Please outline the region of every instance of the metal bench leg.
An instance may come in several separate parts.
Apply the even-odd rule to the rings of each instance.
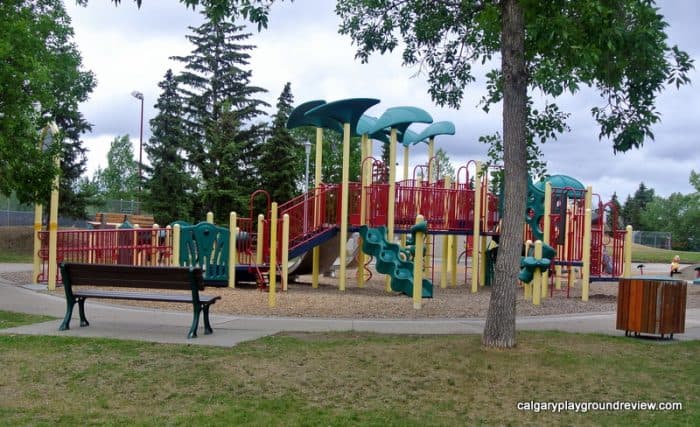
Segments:
[[[59,328],[60,331],[67,330],[71,329],[70,328],[70,322],[75,302],[77,302],[73,299],[68,299],[67,297],[66,304],[67,302],[67,306],[66,313],[64,319]]]
[[[205,335],[212,334],[213,330],[210,324],[209,317],[209,310],[210,304],[204,304],[203,306],[204,324]]]
[[[80,326],[82,327],[89,326],[89,323],[86,318],[85,313],[84,304],[85,306],[85,298],[81,298],[83,297],[77,299],[78,304],[79,306]]]
[[[197,336],[197,331],[201,309],[201,306],[197,304],[193,304],[193,309],[194,309],[192,325],[188,335],[188,339],[191,338],[196,338]]]

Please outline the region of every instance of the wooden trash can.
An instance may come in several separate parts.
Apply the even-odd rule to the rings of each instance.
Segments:
[[[671,340],[674,333],[684,333],[685,324],[687,285],[685,281],[661,277],[644,276],[646,277],[626,278],[620,278],[617,301],[617,330],[624,330],[626,336],[633,332],[637,337],[640,333],[655,334],[660,334],[662,339],[667,334]]]

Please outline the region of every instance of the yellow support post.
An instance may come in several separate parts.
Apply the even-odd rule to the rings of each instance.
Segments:
[[[132,265],[141,265],[141,264],[138,259],[138,231],[139,225],[135,224],[133,229],[132,236],[133,247],[132,250]]]
[[[39,252],[41,248],[41,242],[39,236],[41,231],[42,221],[42,214],[43,208],[41,204],[35,204],[34,217],[34,225],[33,256],[32,283],[36,282],[39,276],[40,272],[41,261],[39,256]],[[90,247],[94,247],[91,244]]]
[[[447,287],[448,273],[447,269],[447,265],[449,257],[449,247],[448,236],[444,236],[443,240],[442,251],[441,269],[440,272],[441,273],[440,280],[440,286],[443,290]]]
[[[367,153],[367,141],[370,139],[366,133],[361,136],[361,159],[360,166],[361,174],[360,185],[361,189],[360,202],[360,225],[365,225],[366,217],[366,204],[367,204],[365,188],[367,185],[367,172],[363,166],[367,166],[364,161],[369,155]],[[358,252],[358,270],[357,279],[359,288],[364,288],[365,281],[364,276],[365,253],[361,249]],[[362,238],[360,237],[359,243],[361,248],[362,241]]]
[[[409,147],[405,145],[403,147],[403,179],[408,181],[409,165]],[[406,246],[407,235],[404,232],[401,236],[401,246],[404,247]]]
[[[543,232],[543,242],[551,246],[556,247],[556,245],[551,245],[551,211],[552,189],[550,182],[546,182],[545,187],[544,213],[543,224],[544,229]],[[547,298],[549,278],[549,271],[545,270],[542,275],[541,296],[543,298]]]
[[[269,277],[268,305],[272,308],[276,306],[276,274],[277,252],[277,230],[278,210],[278,206],[276,202],[273,202],[271,206],[270,233],[270,242]]]
[[[320,192],[319,187],[320,187],[322,175],[322,154],[323,132],[323,128],[316,128],[315,159],[315,174],[314,183],[316,198],[315,204],[314,227],[317,227],[320,223],[320,200],[319,202]],[[320,268],[320,246],[315,246],[312,251],[312,288],[318,288],[319,284]]]
[[[263,264],[263,260],[264,238],[264,215],[259,213],[257,221],[257,233],[256,256],[256,263],[258,266]]]
[[[458,260],[458,235],[452,235],[451,238],[451,267],[452,265],[451,274],[451,284],[453,288],[457,286]]]
[[[560,265],[555,265],[555,279],[554,277],[555,283],[555,289],[557,290],[561,290],[561,284],[562,266]]]
[[[451,240],[449,235],[443,235],[443,247],[441,265],[441,288],[446,288],[449,284],[449,279],[451,278],[450,271],[450,248]],[[446,225],[449,218],[450,203],[449,198],[449,192],[446,192],[447,197],[445,198],[444,207],[445,216],[444,219]],[[449,191],[451,184],[449,176],[444,176],[444,188]]]
[[[428,181],[430,185],[434,182],[433,177],[433,164],[432,160],[434,156],[434,137],[430,137],[429,139],[428,148]]]
[[[95,250],[92,248],[95,248],[95,235],[92,233],[89,234],[88,243],[89,247],[91,248],[88,253],[88,263],[95,263],[96,261],[96,257]],[[35,281],[36,279],[36,275],[34,279]]]
[[[414,309],[421,309],[422,297],[423,266],[423,251],[425,234],[422,232],[417,232],[415,238],[415,251],[414,260],[413,283],[413,305]],[[419,214],[416,219],[416,224],[420,224],[424,221],[424,217]]]
[[[397,128],[391,128],[390,135],[389,170],[388,208],[387,215],[387,236],[389,242],[394,243],[394,238],[395,205],[396,199],[396,188],[395,184],[396,174]],[[388,274],[385,279],[385,289],[387,292],[391,292],[391,286],[390,284],[391,278]]]
[[[172,265],[176,266],[180,266],[180,247],[181,227],[179,224],[175,224],[173,228],[173,241],[172,245],[173,249],[172,260]]]
[[[214,224],[214,221],[213,212],[209,211],[211,212],[207,212],[206,217],[206,222],[212,224]]]
[[[168,242],[172,242],[172,247],[174,247],[174,243],[171,239],[173,235],[173,231],[172,227],[169,225],[165,227],[166,234],[165,237],[165,243],[167,246]],[[168,259],[164,260],[164,265],[166,265],[170,266],[174,265],[174,258],[171,252],[171,256]]]
[[[434,155],[434,137],[430,137],[428,144],[428,174],[427,181],[429,186],[433,184],[432,167],[432,162],[430,161]],[[427,263],[432,266],[435,256],[434,252],[435,248],[434,241],[434,237],[432,238],[428,238],[426,243],[428,256]],[[444,289],[443,281],[441,281],[440,287]]]
[[[312,288],[319,288],[320,264],[320,246],[315,246],[312,252],[312,264],[313,262],[312,271]]]
[[[237,226],[237,216],[236,212],[231,212],[229,220],[229,227],[230,235],[229,240],[230,244],[229,253],[228,265],[229,270],[228,275],[228,288],[235,288],[235,280],[237,257],[237,237],[238,233]]]
[[[537,268],[534,273],[532,283],[532,299],[533,305],[540,305],[541,294],[542,278],[542,274],[539,268]],[[542,241],[538,239],[535,243],[534,258],[539,261],[542,257]]]
[[[481,226],[480,222],[481,212],[481,187],[478,182],[478,175],[481,169],[481,165],[480,162],[476,162],[475,172],[474,199],[474,208],[472,258],[471,290],[472,293],[476,293],[478,290],[480,273],[479,275],[479,252],[480,230]]]
[[[48,290],[55,290],[56,287],[58,267],[57,262],[57,248],[58,214],[59,192],[60,176],[57,174],[54,178],[50,199],[49,230],[49,252],[48,275]],[[58,170],[60,167],[60,157],[56,156],[55,161],[55,165]]]
[[[481,178],[482,186],[482,201],[481,205],[483,212],[483,216],[484,220],[483,225],[485,231],[488,231],[488,216],[489,212],[488,207],[488,175],[485,169]],[[480,250],[480,260],[479,283],[481,287],[484,287],[486,283],[486,262],[487,240],[488,236],[482,235],[480,238],[481,245]]]
[[[582,251],[583,252],[582,269],[582,278],[581,297],[583,301],[588,301],[590,276],[591,243],[592,235],[592,186],[587,186],[584,202],[584,231]]]
[[[281,260],[282,264],[282,290],[286,292],[288,288],[289,246],[289,217],[288,213],[283,215],[282,238]]]
[[[351,130],[350,123],[344,123],[343,126],[342,166],[341,201],[340,248],[339,253],[340,266],[339,271],[339,291],[345,291],[346,285],[346,271],[348,231],[349,181],[350,139],[350,134]]]
[[[631,276],[632,266],[631,268],[632,256],[632,237],[633,229],[631,225],[626,226],[626,232],[624,240],[624,251],[623,278],[628,278]]]
[[[156,266],[159,265],[158,252],[158,242],[160,226],[155,222],[152,227],[151,234],[151,246],[150,265]]]

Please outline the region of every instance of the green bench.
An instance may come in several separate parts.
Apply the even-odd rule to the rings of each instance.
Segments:
[[[175,267],[153,267],[122,265],[109,265],[70,263],[62,263],[61,271],[67,306],[65,317],[58,330],[68,330],[74,306],[78,303],[81,327],[90,325],[85,316],[85,299],[95,298],[184,303],[193,304],[193,319],[188,338],[196,338],[200,315],[203,314],[204,334],[213,333],[209,320],[209,307],[222,297],[218,296],[208,296],[199,294],[204,288],[203,274],[201,268]],[[188,291],[179,294],[149,293],[134,291],[122,291],[95,289],[97,287],[106,287]]]

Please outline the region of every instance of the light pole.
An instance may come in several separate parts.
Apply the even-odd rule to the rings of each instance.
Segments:
[[[140,202],[142,180],[142,153],[143,131],[143,121],[144,101],[144,97],[142,92],[136,91],[132,91],[131,94],[132,96],[141,101],[140,126],[139,152],[138,175],[138,197]],[[138,210],[140,214],[140,203],[139,204]]]
[[[307,231],[308,223],[308,201],[309,179],[309,164],[311,147],[312,145],[310,141],[306,140],[303,145],[304,145],[305,153],[306,157],[305,168],[304,194],[304,233],[308,232]]]

